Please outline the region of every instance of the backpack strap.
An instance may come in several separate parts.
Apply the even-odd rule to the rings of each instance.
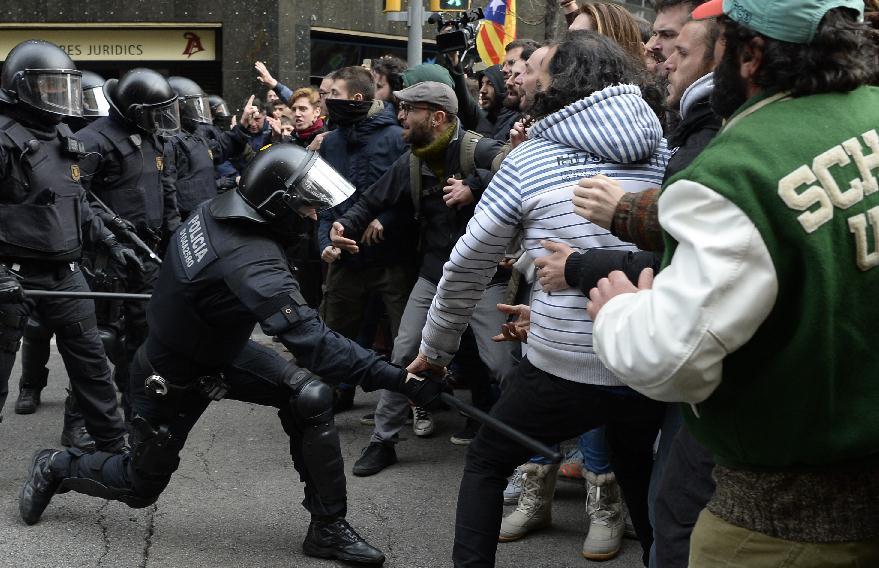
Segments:
[[[460,149],[460,156],[461,178],[466,178],[475,172],[477,168],[475,158],[477,145],[479,141],[484,136],[472,131],[466,130],[461,134]]]

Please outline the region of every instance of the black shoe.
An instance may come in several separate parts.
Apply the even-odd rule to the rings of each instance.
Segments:
[[[370,476],[378,473],[387,467],[397,462],[397,457],[393,444],[387,444],[379,442],[371,442],[363,451],[361,456],[355,463],[351,472],[356,476]]]
[[[94,452],[96,448],[96,443],[84,426],[74,426],[63,429],[61,436],[61,445],[67,447],[75,447],[85,452],[90,453]]]
[[[28,471],[28,477],[21,490],[19,497],[19,507],[20,515],[26,524],[31,525],[37,523],[62,481],[52,474],[49,467],[54,456],[60,453],[60,450],[44,449],[35,453]]]
[[[334,391],[334,414],[338,414],[353,408],[356,391],[354,388],[340,389],[336,388]]]
[[[460,431],[452,435],[450,438],[451,443],[457,445],[469,445],[473,440],[478,432],[480,425],[480,423],[472,418],[468,417],[465,424],[464,428]]]
[[[41,401],[40,400],[41,389],[26,387],[21,387],[16,402],[14,410],[16,414],[31,414],[35,413]]]
[[[303,546],[303,550],[307,556],[322,558],[333,558],[344,561],[372,565],[381,565],[385,560],[385,556],[382,552],[365,541],[348,523],[345,519],[341,518],[333,521],[321,521],[312,519]]]

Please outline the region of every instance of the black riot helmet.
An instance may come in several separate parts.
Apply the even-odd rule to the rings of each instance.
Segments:
[[[0,77],[0,100],[9,104],[23,104],[56,117],[82,117],[82,107],[81,73],[67,54],[55,44],[42,40],[26,40],[13,48],[6,57]]]
[[[103,86],[106,82],[104,78],[98,74],[91,71],[82,70],[82,91],[83,107],[82,112],[83,118],[94,119],[101,116],[108,116],[109,112],[109,104],[103,92]]]
[[[229,191],[214,199],[211,205],[211,213],[218,218],[239,218],[269,224],[280,233],[289,234],[291,229],[301,219],[335,206],[349,198],[354,192],[355,188],[316,153],[292,144],[274,144],[259,152],[243,172],[237,189]]]
[[[180,108],[180,113],[184,127],[188,130],[194,130],[195,126],[200,123],[207,124],[212,124],[211,111],[207,96],[198,84],[190,79],[178,76],[173,76],[168,78],[168,82],[177,95]]]
[[[112,107],[124,118],[144,131],[161,136],[171,136],[179,131],[180,123],[176,95],[165,78],[159,73],[153,70],[144,68],[136,68],[129,71],[119,80],[113,79],[107,80],[103,88],[105,96]]]
[[[208,95],[209,106],[213,117],[216,118],[229,119],[231,116],[226,103],[219,95]]]

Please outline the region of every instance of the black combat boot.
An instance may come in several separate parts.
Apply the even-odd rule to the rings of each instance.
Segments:
[[[333,558],[343,561],[371,565],[381,565],[385,560],[385,556],[382,552],[365,541],[347,522],[344,518],[333,519],[324,521],[312,518],[306,538],[303,544],[303,550],[306,555],[321,558]]]
[[[16,414],[31,414],[35,413],[40,403],[41,388],[21,387],[16,401],[14,410]]]
[[[66,447],[75,447],[87,453],[91,453],[95,451],[96,447],[96,443],[84,426],[71,426],[65,425],[61,435],[61,444]]]
[[[55,456],[62,452],[52,449],[44,449],[35,453],[28,471],[28,476],[21,490],[19,498],[19,505],[20,515],[26,524],[31,525],[37,523],[59,486],[62,480],[55,477],[50,468],[51,463]]]

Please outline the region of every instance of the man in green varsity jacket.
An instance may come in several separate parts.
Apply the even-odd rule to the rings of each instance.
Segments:
[[[592,290],[588,309],[595,322],[593,345],[603,362],[625,383],[652,398],[686,403],[687,427],[715,454],[717,493],[700,516],[691,541],[690,566],[879,566],[879,348],[876,344],[879,317],[879,133],[879,89],[867,85],[876,79],[877,49],[861,19],[864,6],[861,0],[712,0],[694,11],[693,18],[720,17],[726,50],[716,73],[712,104],[719,115],[730,118],[716,138],[689,167],[668,181],[659,202],[659,220],[666,234],[666,268],[655,278],[646,270],[636,288],[620,273],[613,273]]]

